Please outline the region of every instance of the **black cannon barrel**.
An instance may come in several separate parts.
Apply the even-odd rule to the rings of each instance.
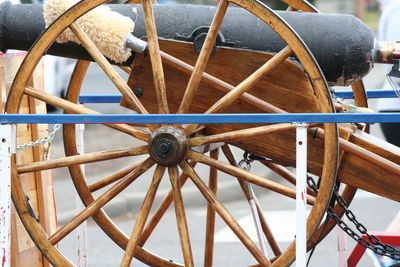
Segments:
[[[346,85],[365,76],[371,68],[373,63],[372,55],[374,46],[374,36],[371,30],[357,18],[351,15],[333,14],[317,14],[298,12],[278,12],[302,38],[310,49],[320,66],[328,82],[335,85]],[[229,8],[220,30],[222,38],[218,45],[236,48],[269,52],[277,52],[284,48],[285,44],[282,40],[271,28],[256,17],[243,9],[235,8]],[[0,5],[0,50],[13,49],[28,50],[39,35],[44,30],[43,11],[42,5],[15,5],[5,2]],[[182,40],[193,40],[193,33],[197,33],[209,25],[215,12],[215,7],[211,6],[185,5],[172,4],[172,5],[154,5],[158,35],[163,38]],[[54,44],[47,53],[61,56],[85,59],[91,59],[85,50],[78,45],[71,43],[65,44]],[[143,21],[143,12],[141,7],[137,7],[137,14],[132,10],[133,6],[129,5],[110,5],[113,10],[131,17],[136,23],[134,35],[138,37],[145,36],[145,27]]]

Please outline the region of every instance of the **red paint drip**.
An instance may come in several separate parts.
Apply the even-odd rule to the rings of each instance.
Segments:
[[[2,263],[2,267],[6,266],[5,265],[6,259],[6,251],[4,247],[3,249]]]

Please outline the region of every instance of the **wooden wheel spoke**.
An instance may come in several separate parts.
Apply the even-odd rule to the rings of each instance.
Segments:
[[[278,244],[265,218],[262,209],[256,197],[255,201],[262,229],[267,240],[272,250],[276,256],[280,255],[282,253]],[[223,145],[222,148],[224,154],[227,159],[232,166],[238,167],[237,162],[234,156],[234,155],[228,145]],[[251,197],[248,186],[246,186],[246,183],[238,178],[238,181],[244,193],[247,200],[250,201]]]
[[[210,204],[241,241],[255,258],[259,263],[264,264],[264,266],[269,266],[270,264],[269,260],[265,257],[250,238],[233,217],[227,210],[218,200],[213,193],[190,166],[187,162],[183,161],[180,165],[182,169],[191,179],[198,188],[199,190]]]
[[[250,89],[260,80],[267,74],[274,70],[280,64],[288,57],[293,53],[290,47],[286,47],[270,59],[263,65],[238,85],[232,91],[227,94],[216,103],[212,107],[208,109],[206,113],[214,113],[226,107],[231,104],[236,100],[237,100],[239,96]]]
[[[186,90],[179,108],[178,113],[182,114],[187,112],[196,92],[209,58],[218,34],[219,29],[221,25],[229,4],[227,0],[220,0],[217,9],[210,27],[208,33],[197,60],[193,71],[188,83]]]
[[[271,162],[267,160],[259,160],[260,162],[274,172],[279,175],[284,179],[293,185],[296,185],[296,177],[294,174],[284,167],[275,163]],[[316,196],[316,193],[309,188],[307,188],[307,194],[312,196]]]
[[[180,240],[183,254],[185,266],[193,267],[194,265],[192,251],[189,234],[186,217],[184,206],[179,183],[179,178],[178,169],[175,165],[174,167],[169,167],[168,170],[173,192],[174,205]]]
[[[147,225],[143,231],[143,232],[140,238],[139,245],[139,246],[143,246],[157,225],[171,204],[173,200],[173,193],[172,189],[171,189],[164,198]],[[188,177],[185,173],[181,173],[179,180],[179,184],[181,188],[186,182],[188,178]],[[192,167],[196,166],[196,162],[192,162],[188,164]]]
[[[57,230],[49,239],[50,243],[54,245],[56,244],[77,227],[84,221],[95,214],[106,204],[116,196],[138,177],[152,166],[155,162],[150,158],[140,161],[140,165],[134,171],[129,174],[122,180],[113,186],[104,193],[93,202],[89,205],[66,224]]]
[[[189,146],[193,147],[194,146],[198,146],[211,143],[222,142],[226,142],[238,140],[248,138],[259,135],[262,135],[275,132],[290,130],[295,129],[295,125],[288,123],[283,123],[281,124],[276,124],[251,128],[247,129],[233,131],[220,134],[210,135],[212,136],[206,136],[196,137],[189,140]]]
[[[25,94],[35,98],[44,102],[62,109],[69,112],[79,114],[101,114],[101,113],[72,102],[68,101],[45,92],[45,91],[38,90],[31,87],[27,87],[23,90]],[[128,134],[133,136],[143,141],[149,141],[149,135],[145,132],[128,125],[118,124],[104,124],[106,126]]]
[[[204,260],[204,267],[212,266],[213,260],[214,237],[215,231],[215,210],[209,202],[207,208],[206,231],[205,245]],[[212,167],[210,168],[209,183],[209,187],[211,191],[214,195],[217,195],[217,169]],[[215,149],[210,152],[210,157],[216,160],[218,160],[219,149]]]
[[[141,146],[141,147],[125,149],[115,150],[108,150],[95,152],[91,153],[87,153],[82,155],[78,155],[55,159],[18,165],[16,167],[19,174],[30,172],[38,171],[69,166],[77,164],[82,164],[114,159],[123,157],[141,155],[147,153],[148,149],[147,146]]]
[[[148,114],[148,112],[133,92],[122,78],[100,51],[87,35],[76,23],[72,23],[70,26],[71,29],[77,37],[82,43],[85,48],[106,74],[125,98],[131,107],[140,113],[144,114]],[[155,129],[156,126],[150,124],[147,126],[151,129]]]
[[[157,190],[165,171],[165,167],[158,165],[156,169],[149,189],[144,200],[132,231],[131,236],[125,251],[121,264],[121,266],[130,266],[132,259],[134,256],[135,250],[138,244],[140,236],[142,232],[147,219],[155,197]]]
[[[275,192],[293,199],[296,199],[296,192],[295,190],[275,182],[268,179],[234,166],[218,161],[214,160],[199,153],[191,151],[189,151],[187,156],[191,159],[205,164],[217,168],[217,169],[235,177],[239,178],[243,180],[260,186]],[[307,194],[307,204],[314,205],[315,201],[315,197],[309,196]]]
[[[286,47],[270,59],[263,65],[244,80],[232,90],[219,100],[211,107],[204,113],[208,114],[215,113],[222,110],[230,105],[235,101],[244,93],[250,90],[255,84],[272,71],[288,57],[293,53],[292,48]],[[194,123],[185,129],[185,133],[189,135],[198,127]]]
[[[148,114],[147,110],[144,107],[134,94],[131,89],[130,89],[122,78],[116,71],[96,46],[87,35],[76,23],[72,23],[70,26],[71,29],[77,37],[82,43],[85,48],[93,58],[99,65],[103,70],[124,96],[131,105],[141,113]]]
[[[302,1],[294,0],[281,0],[284,2],[288,5],[289,5],[288,10],[288,11],[295,10],[300,10],[304,12],[314,12],[318,13],[319,11],[313,6],[308,2],[306,1],[300,0]],[[292,9],[289,10],[289,7],[290,8]]]
[[[162,114],[168,114],[169,112],[167,101],[166,88],[163,69],[157,35],[156,26],[152,4],[150,0],[142,0],[144,15],[149,48],[149,53],[153,72],[153,76],[155,88],[158,104],[158,112]]]
[[[132,71],[130,67],[122,66],[118,66],[119,68],[129,75],[131,72]]]
[[[244,93],[238,98],[245,103],[253,106],[257,108],[262,112],[271,113],[285,113],[287,112],[263,100],[252,95],[247,93]],[[190,74],[194,71],[194,67],[177,58],[162,51],[161,52],[161,56],[164,63],[185,74]],[[201,81],[224,93],[228,93],[236,88],[234,86],[208,73],[203,72]]]
[[[138,167],[139,163],[136,163],[116,172],[90,185],[89,184],[89,188],[90,192],[95,192],[119,180]]]

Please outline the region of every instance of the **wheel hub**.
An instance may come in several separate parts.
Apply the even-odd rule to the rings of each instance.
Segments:
[[[149,144],[149,153],[154,160],[159,164],[165,166],[170,166],[175,165],[182,161],[185,157],[187,153],[188,149],[188,145],[186,136],[179,130],[171,126],[165,126],[167,127],[162,127],[153,132]]]

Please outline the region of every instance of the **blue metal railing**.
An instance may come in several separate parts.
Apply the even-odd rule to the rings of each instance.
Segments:
[[[190,124],[188,123],[203,124],[232,123],[248,124],[255,123],[290,123],[294,122],[309,123],[352,123],[356,122],[373,123],[380,123],[384,122],[389,123],[400,122],[400,113],[338,113],[334,114],[312,113],[271,114],[261,113],[263,114],[165,114],[67,114],[6,114],[0,115],[0,123],[4,124],[17,123],[47,123],[51,124],[60,123],[68,123],[91,124],[100,123],[105,124],[120,123],[143,124],[173,123]],[[82,95],[79,99],[81,103],[118,103],[121,99],[121,95]],[[368,90],[367,93],[368,98],[392,98],[397,96],[393,90]],[[344,98],[353,98],[353,91],[336,91],[337,97]]]
[[[81,95],[79,98],[79,102],[82,103],[119,103],[121,100],[121,95],[115,94],[105,94],[103,95]],[[374,90],[367,90],[367,97],[370,98],[393,98],[397,97],[396,93],[392,90],[388,90],[376,89]],[[337,91],[335,92],[336,96],[340,98],[349,99],[353,98],[353,92],[350,90],[344,90],[342,91]]]
[[[144,124],[161,123],[178,123],[187,124],[191,123],[202,124],[231,123],[251,124],[252,123],[289,123],[293,122],[314,123],[340,123],[363,122],[367,123],[396,122],[400,122],[400,113],[375,113],[361,114],[339,113],[306,113],[284,114],[264,114],[165,114],[100,114],[102,115],[94,114],[10,114],[0,115],[0,123],[6,124],[13,123],[80,123],[84,124],[99,123],[119,123]]]
[[[375,89],[373,90],[368,90],[366,91],[368,99],[369,98],[394,98],[398,97],[394,90],[391,90]],[[336,91],[335,94],[338,98],[351,99],[354,97],[353,92],[350,90],[345,90],[341,91]]]

